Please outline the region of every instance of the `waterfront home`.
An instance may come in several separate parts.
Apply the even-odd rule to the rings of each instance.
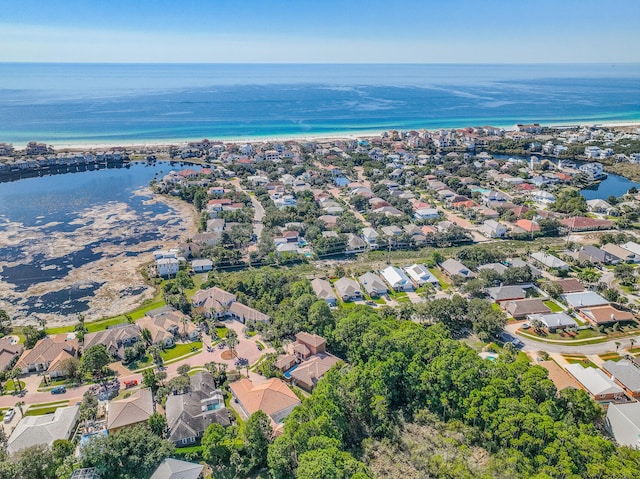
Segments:
[[[613,361],[609,360],[602,363],[602,368],[618,385],[622,387],[630,398],[636,399],[640,399],[640,369],[636,367],[633,363],[627,360]]]
[[[623,389],[619,386],[600,369],[589,367],[585,368],[579,363],[570,364],[565,367],[568,373],[572,375],[589,394],[595,400],[599,402],[608,402],[616,400],[623,399],[625,395]]]
[[[50,376],[57,377],[64,374],[60,366],[63,361],[67,359],[76,357],[78,349],[78,341],[73,335],[61,334],[57,334],[45,338],[38,341],[32,349],[24,351],[17,362],[15,367],[25,374],[32,372],[41,372],[48,371]]]
[[[518,300],[526,298],[526,292],[521,286],[503,286],[487,288],[486,291],[492,300],[498,303],[505,301],[511,301]]]
[[[559,329],[565,329],[568,327],[576,327],[577,325],[576,321],[567,314],[562,312],[557,313],[543,314],[534,314],[528,315],[528,320],[532,321],[536,320],[541,322],[549,331],[553,332]]]
[[[347,233],[347,246],[346,253],[359,253],[365,251],[367,246],[364,240],[360,237],[352,233]]]
[[[110,401],[107,406],[107,430],[112,433],[123,428],[129,427],[147,422],[149,418],[154,412],[153,394],[150,389],[139,389],[133,393],[127,398],[115,401]]]
[[[31,416],[24,416],[13,431],[7,442],[6,450],[10,454],[14,454],[29,447],[38,446],[44,446],[51,447],[55,441],[62,440],[70,440],[72,437],[79,419],[79,406],[58,407],[52,414],[48,414]]]
[[[329,281],[320,278],[316,278],[311,281],[311,285],[314,292],[318,298],[324,300],[331,306],[335,306],[337,303],[337,298],[333,290]]]
[[[619,262],[634,263],[640,262],[640,256],[622,247],[612,243],[604,244],[601,249],[614,257],[618,259]]]
[[[189,377],[190,384],[189,393],[177,395],[171,395],[167,397],[165,409],[169,433],[167,439],[179,447],[195,444],[200,439],[209,425],[215,423],[225,426],[230,426],[230,413],[225,406],[224,395],[220,389],[216,388],[213,376],[208,371],[201,371]]]
[[[343,277],[338,280],[334,283],[334,287],[339,296],[343,301],[347,301],[356,300],[362,299],[363,295],[357,282],[351,278]]]
[[[537,314],[548,314],[552,312],[549,307],[545,305],[543,301],[537,298],[532,298],[530,299],[524,299],[504,302],[501,305],[508,313],[516,319],[523,319],[530,315]]]
[[[236,301],[231,304],[229,308],[229,313],[232,318],[244,324],[248,321],[251,322],[268,322],[271,317],[255,309],[245,305]]]
[[[561,297],[566,303],[569,308],[576,309],[586,307],[590,307],[608,305],[609,301],[596,292],[590,291],[585,291],[583,292],[570,293],[561,295]]]
[[[613,222],[609,220],[586,217],[580,216],[576,216],[560,220],[560,223],[567,228],[570,232],[590,231],[607,229],[611,229],[613,226]]]
[[[277,378],[270,379],[260,384],[254,385],[249,379],[243,378],[238,381],[229,384],[229,389],[238,406],[247,418],[260,409],[271,419],[273,428],[278,430],[283,421],[301,401],[295,393],[289,388],[285,382]]]
[[[0,371],[3,371],[11,367],[17,359],[22,353],[24,349],[22,344],[15,342],[14,344],[14,338],[6,336],[0,339]]]
[[[159,276],[164,277],[169,277],[174,276],[178,273],[179,269],[179,260],[174,258],[162,258],[157,260],[156,261],[156,269]]]
[[[592,245],[584,245],[582,249],[578,252],[577,257],[579,261],[584,261],[596,264],[616,264],[620,261],[618,258],[602,249],[596,247]]]
[[[609,214],[613,209],[612,205],[604,200],[600,199],[595,199],[591,200],[587,200],[587,204],[588,210],[594,213]]]
[[[398,291],[414,291],[414,285],[406,274],[400,268],[393,266],[389,266],[381,271],[381,276],[393,290]]]
[[[376,274],[371,272],[366,272],[357,279],[363,287],[365,291],[369,296],[373,297],[377,297],[388,293],[388,289],[382,278]]]
[[[578,309],[578,315],[582,318],[595,326],[599,326],[615,322],[624,322],[631,321],[635,318],[632,312],[620,310],[611,305],[603,305],[605,306],[585,307]]]
[[[614,437],[617,444],[621,446],[625,446],[635,449],[640,449],[640,402],[633,402],[625,404],[618,404],[612,403],[608,405],[605,423],[608,432]]]
[[[436,287],[440,287],[440,283],[438,279],[427,269],[425,265],[419,264],[414,264],[404,268],[405,271],[417,287],[421,286],[428,283]]]
[[[149,479],[201,479],[203,476],[204,465],[197,464],[172,458],[165,458]]]
[[[555,196],[547,191],[541,190],[535,190],[530,193],[532,200],[536,203],[544,205],[547,205],[555,202]]]
[[[124,349],[132,346],[141,338],[141,329],[135,324],[124,323],[110,327],[104,330],[92,333],[85,334],[83,341],[83,348],[85,351],[95,345],[101,344],[105,346],[109,354],[115,359],[122,360],[124,357]]]
[[[541,251],[530,254],[530,257],[547,268],[551,269],[566,270],[568,271],[570,268],[568,264],[555,256],[545,252]]]
[[[236,296],[233,294],[216,287],[212,287],[204,290],[200,290],[195,293],[192,298],[192,307],[201,309],[204,316],[207,317],[214,317],[219,318],[227,315],[231,304],[236,301]]]
[[[440,267],[447,275],[451,277],[458,276],[462,278],[471,278],[475,276],[473,272],[458,260],[452,259],[450,258],[441,263]]]
[[[219,231],[213,231],[211,232],[206,232],[195,234],[192,238],[192,242],[199,245],[206,246],[215,246],[219,244],[223,234]]]

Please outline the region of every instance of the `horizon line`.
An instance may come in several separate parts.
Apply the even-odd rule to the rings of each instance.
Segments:
[[[65,61],[53,62],[49,61],[45,62],[39,61],[4,61],[0,60],[0,64],[15,64],[66,65],[364,65],[376,65],[436,66],[449,65],[460,65],[491,66],[495,65],[506,66],[541,65],[610,65],[614,67],[617,65],[640,65],[640,61],[634,61],[590,62],[564,62],[560,61],[554,62],[356,62],[266,62],[189,62],[171,61],[161,62],[139,61],[93,61],[89,62],[81,61]]]

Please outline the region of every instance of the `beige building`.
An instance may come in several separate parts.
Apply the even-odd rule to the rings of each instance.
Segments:
[[[274,428],[281,424],[285,417],[289,415],[295,407],[301,403],[300,400],[293,391],[289,388],[285,382],[277,378],[273,378],[259,385],[254,385],[249,379],[243,378],[238,381],[231,383],[229,388],[238,405],[247,417],[248,417],[260,409],[272,419]]]
[[[150,389],[140,389],[134,393],[128,398],[116,401],[112,401],[108,404],[107,415],[107,430],[111,433],[123,428],[146,422],[154,412],[154,407],[152,393]]]

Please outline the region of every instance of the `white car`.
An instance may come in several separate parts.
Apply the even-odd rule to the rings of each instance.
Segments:
[[[4,423],[10,423],[13,418],[15,414],[15,409],[11,408],[10,410],[9,408],[5,414],[4,419],[3,418]]]

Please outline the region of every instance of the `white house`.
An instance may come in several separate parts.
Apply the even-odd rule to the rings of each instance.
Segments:
[[[405,271],[412,280],[418,287],[428,283],[438,287],[440,286],[439,280],[422,264],[414,264],[404,268]]]
[[[618,404],[612,403],[608,406],[605,424],[610,433],[612,434],[619,445],[626,446],[637,449],[640,449],[640,403],[635,402],[626,404]]]
[[[568,264],[555,256],[542,251],[530,254],[532,258],[548,268],[563,270],[569,270],[570,268]]]
[[[479,228],[482,233],[489,238],[501,238],[505,235],[507,230],[506,226],[494,220],[486,220],[480,228]]]
[[[383,278],[390,286],[393,290],[398,291],[413,291],[414,285],[406,274],[399,268],[392,266],[390,266],[381,271],[381,274]]]
[[[440,215],[437,209],[433,208],[419,208],[414,213],[414,218],[418,220],[439,219]]]
[[[549,204],[555,202],[555,196],[550,193],[546,191],[542,190],[536,190],[530,193],[533,201],[537,203],[545,205],[545,204]]]
[[[374,249],[378,247],[377,239],[379,238],[379,235],[374,228],[366,227],[362,231],[362,236],[367,245],[371,248]]]
[[[595,163],[588,163],[584,164],[579,167],[580,172],[585,173],[589,179],[595,180],[600,178],[604,176],[604,171],[602,163],[593,162]]]
[[[208,259],[196,259],[191,262],[192,268],[195,273],[199,273],[211,271],[213,268],[213,262]]]
[[[159,276],[165,277],[169,276],[173,276],[177,274],[179,270],[179,263],[178,259],[174,258],[161,258],[156,261],[156,268]]]

